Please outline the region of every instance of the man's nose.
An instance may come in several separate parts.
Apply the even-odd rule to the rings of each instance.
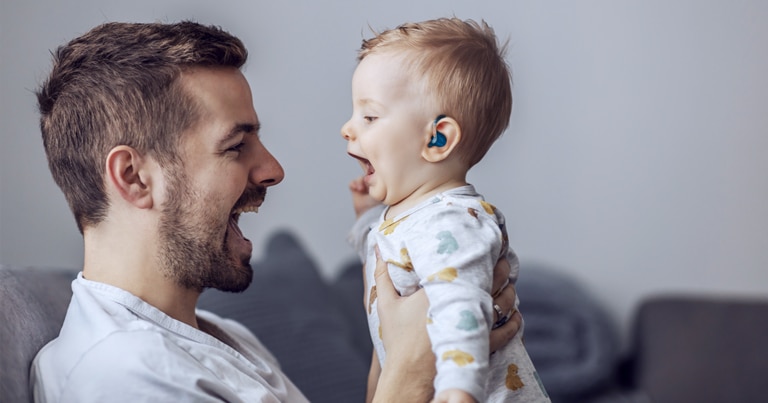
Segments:
[[[284,179],[284,171],[281,165],[273,155],[264,147],[262,147],[262,151],[255,158],[255,164],[251,171],[251,181],[255,184],[268,187],[271,186],[276,185]]]

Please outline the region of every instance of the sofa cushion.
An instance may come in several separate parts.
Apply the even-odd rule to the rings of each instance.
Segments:
[[[545,388],[554,402],[589,401],[588,396],[600,391],[613,380],[614,370],[620,358],[619,334],[615,323],[606,310],[582,284],[564,272],[540,263],[522,261],[516,289],[520,299],[520,309],[525,325],[524,335],[526,348]]]
[[[349,324],[349,329],[352,335],[352,339],[354,346],[360,354],[366,358],[366,363],[370,362],[373,349],[367,319],[367,314],[363,300],[364,293],[363,276],[363,271],[361,262],[355,257],[342,266],[339,274],[329,285],[336,302]]]
[[[2,374],[0,381],[0,400],[10,402],[24,402],[31,401],[29,386],[29,371],[32,360],[41,347],[58,335],[72,293],[70,284],[76,276],[76,271],[0,266],[0,370]]]
[[[341,285],[334,289],[320,277],[316,266],[303,247],[291,233],[281,231],[272,235],[267,244],[264,259],[253,263],[254,277],[251,286],[241,294],[224,293],[216,290],[207,290],[201,295],[198,306],[224,317],[237,320],[251,330],[277,358],[283,370],[312,402],[351,402],[364,401],[370,355],[354,347],[361,344],[355,340],[356,333],[345,310],[340,308],[339,301],[349,300],[335,292],[360,294],[362,288]],[[362,313],[361,299],[356,297],[356,304]]]

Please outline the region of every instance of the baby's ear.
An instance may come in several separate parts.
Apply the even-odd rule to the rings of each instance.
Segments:
[[[137,150],[129,146],[121,145],[110,150],[106,160],[106,180],[109,186],[127,202],[139,208],[151,208],[153,204],[152,189],[152,170],[148,165],[145,157],[140,154]]]
[[[459,143],[461,138],[461,129],[458,123],[453,118],[441,116],[436,121],[431,124],[421,156],[429,162],[439,162],[445,160]]]

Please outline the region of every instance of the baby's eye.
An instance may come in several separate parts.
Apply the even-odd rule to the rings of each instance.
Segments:
[[[374,122],[377,118],[378,117],[370,116],[364,116],[364,120],[368,123],[370,123]]]

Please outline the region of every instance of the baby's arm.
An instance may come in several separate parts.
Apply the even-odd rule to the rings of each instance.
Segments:
[[[347,242],[358,254],[362,262],[365,262],[367,249],[366,242],[367,237],[372,225],[380,215],[385,206],[372,198],[368,193],[368,189],[361,177],[350,182],[349,187],[351,194],[356,217],[357,218],[347,236]]]
[[[375,274],[379,297],[378,311],[381,319],[383,341],[388,353],[385,365],[376,381],[377,392],[369,389],[368,394],[374,392],[374,401],[387,402],[395,401],[404,402],[424,402],[433,397],[432,383],[435,373],[435,361],[426,331],[426,313],[429,305],[423,289],[408,297],[399,296],[393,286],[387,270],[387,265],[378,257]],[[507,323],[491,332],[489,354],[502,348],[512,340],[522,325],[522,318],[517,312]],[[516,299],[516,294],[513,284],[498,292],[493,301],[504,308],[511,307]],[[509,263],[502,259],[495,266],[494,273],[509,273]],[[501,289],[504,281],[494,282],[494,290]],[[379,362],[375,356],[374,361]]]
[[[421,226],[423,233],[414,234],[407,248],[414,267],[426,292],[430,302],[428,331],[436,357],[437,375],[435,386],[438,396],[443,397],[442,391],[449,389],[459,389],[479,400],[484,400],[489,359],[487,355],[490,327],[494,320],[491,293],[494,265],[501,254],[502,242],[501,231],[495,221],[483,212],[456,206],[441,208],[434,216],[427,218],[430,224]]]
[[[350,181],[349,188],[352,198],[353,206],[357,219],[364,213],[374,207],[381,205],[381,203],[369,195],[368,188],[363,179],[363,176]]]

